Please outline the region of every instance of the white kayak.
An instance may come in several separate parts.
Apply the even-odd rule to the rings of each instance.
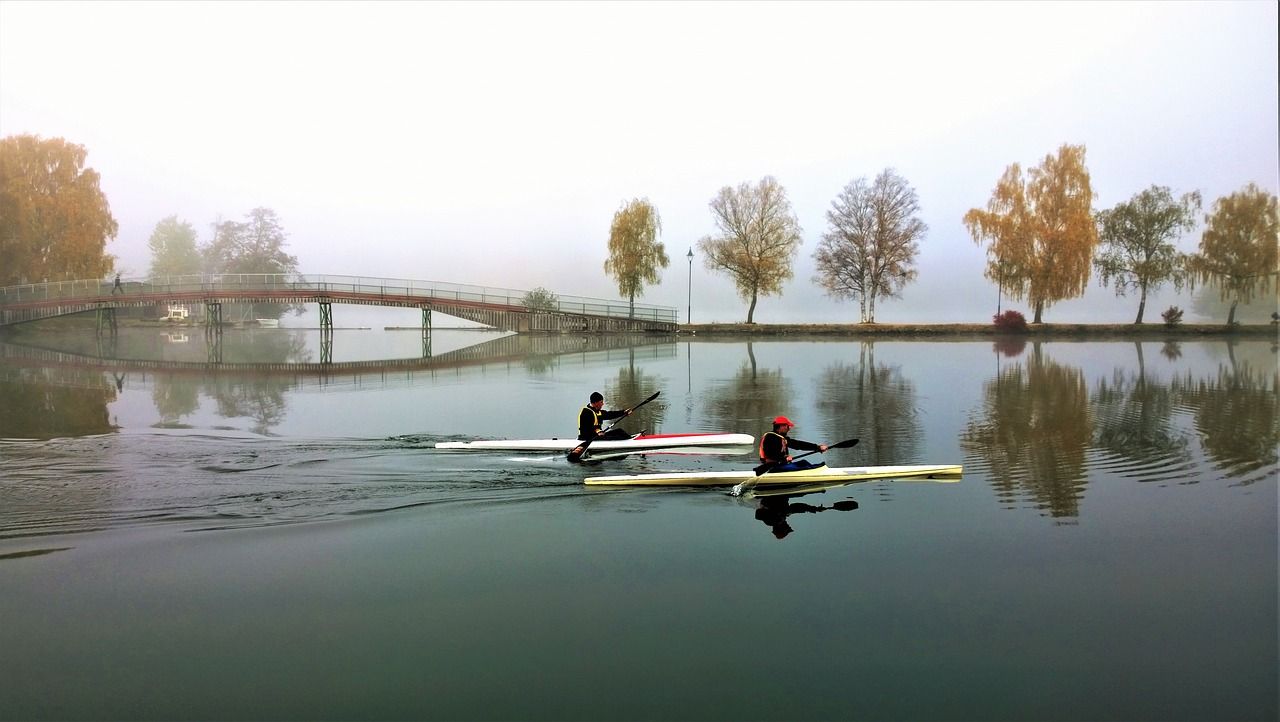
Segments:
[[[703,486],[733,485],[752,480],[759,486],[804,484],[820,482],[843,482],[880,479],[919,478],[931,479],[951,477],[959,477],[962,473],[962,465],[914,465],[892,466],[836,467],[818,465],[812,468],[797,471],[768,473],[758,476],[751,469],[735,471],[681,472],[612,476],[589,477],[584,480],[587,485],[648,485]]]
[[[755,438],[748,434],[702,433],[683,434],[640,434],[627,439],[594,441],[588,448],[587,455],[598,457],[623,453],[641,453],[652,452],[675,453],[742,453],[754,444]],[[525,451],[556,451],[569,452],[581,443],[575,437],[525,440],[483,440],[464,442],[438,442],[434,448],[450,450]]]

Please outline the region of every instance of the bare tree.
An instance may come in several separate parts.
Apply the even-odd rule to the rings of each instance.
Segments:
[[[924,237],[928,227],[917,216],[920,210],[917,194],[907,181],[891,169],[885,169],[869,185],[864,177],[850,182],[833,202],[826,214],[830,229],[824,236],[814,254],[818,272],[813,279],[835,298],[859,298],[861,323],[874,323],[876,298],[881,297],[899,297],[902,288],[919,274],[912,266],[919,251],[918,241]]]
[[[765,176],[755,185],[745,181],[735,189],[725,186],[709,204],[720,235],[704,237],[697,242],[707,268],[714,271],[723,271],[732,277],[742,298],[750,302],[746,323],[752,324],[758,296],[781,295],[783,282],[793,277],[791,265],[801,243],[801,228],[784,190],[772,176]]]

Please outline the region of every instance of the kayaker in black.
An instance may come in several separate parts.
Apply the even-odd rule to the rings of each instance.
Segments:
[[[811,451],[826,452],[826,445],[790,438],[788,434],[795,424],[785,416],[778,416],[773,421],[773,430],[762,435],[759,447],[759,457],[762,463],[776,463],[769,472],[790,471],[811,468],[815,466],[805,458],[793,462],[789,452],[790,448]]]
[[[631,413],[632,409],[614,410],[604,410],[604,396],[598,392],[593,392],[590,397],[590,403],[581,410],[579,417],[579,431],[578,440],[583,441],[594,438],[598,440],[613,440],[630,438],[631,434],[615,425],[602,435],[601,425],[603,421],[623,418]]]

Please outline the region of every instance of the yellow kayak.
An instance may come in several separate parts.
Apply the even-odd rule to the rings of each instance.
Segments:
[[[584,479],[587,485],[636,485],[709,486],[734,485],[754,479],[756,486],[787,485],[826,482],[843,482],[880,479],[957,477],[962,474],[962,465],[923,465],[844,467],[828,467],[824,465],[817,465],[812,468],[794,471],[770,473],[756,476],[753,470],[731,471],[687,472],[591,477]]]

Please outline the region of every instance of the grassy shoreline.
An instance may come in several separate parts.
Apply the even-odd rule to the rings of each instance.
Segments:
[[[1207,336],[1278,336],[1280,328],[1274,324],[1255,324],[1228,326],[1224,324],[1181,324],[1169,327],[1162,323],[1126,324],[1029,324],[1025,332],[1012,332],[999,329],[991,324],[776,324],[715,323],[680,325],[677,334],[695,336],[747,335],[752,336],[786,336],[790,335],[859,337],[864,336],[1024,336],[1028,337],[1061,336],[1125,336],[1164,337]]]

